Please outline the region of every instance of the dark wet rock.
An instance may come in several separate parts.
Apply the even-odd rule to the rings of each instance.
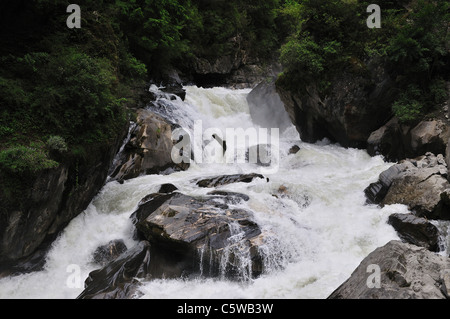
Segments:
[[[299,152],[300,151],[300,147],[297,145],[293,145],[289,150],[288,154],[295,154]]]
[[[85,282],[85,290],[76,299],[129,299],[136,295],[139,284],[138,279],[147,277],[149,273],[151,257],[150,250],[150,244],[145,241],[141,241],[134,247],[119,256],[119,257],[102,268],[91,272]]]
[[[411,164],[407,162],[403,162],[392,166],[388,169],[380,174],[378,181],[369,185],[364,191],[367,198],[367,203],[379,204],[382,202],[389,190],[394,180],[399,177],[402,172],[406,171]]]
[[[252,219],[253,213],[248,210],[229,207],[226,202],[218,203],[217,197],[241,198],[245,196],[229,193],[225,195],[216,193],[204,198],[197,198],[178,193],[173,193],[169,195],[159,194],[153,195],[151,200],[144,202],[132,216],[135,224],[142,237],[151,242],[156,251],[159,268],[153,270],[156,274],[167,276],[166,272],[168,268],[174,276],[180,264],[184,265],[182,270],[185,275],[199,272],[206,276],[214,276],[223,275],[232,278],[239,276],[242,271],[249,271],[239,266],[239,262],[243,260],[251,261],[251,276],[258,276],[262,271],[262,261],[257,247],[262,241],[262,235],[259,227]],[[224,258],[226,259],[226,263],[222,264]]]
[[[253,88],[264,79],[273,74],[272,67],[268,67],[262,68],[257,61],[253,61],[248,58],[248,53],[236,47],[236,51],[231,55],[226,55],[211,59],[206,57],[196,57],[192,59],[189,69],[190,76],[193,82],[198,86],[206,87],[223,86],[233,87],[238,89],[245,88]],[[231,45],[237,45],[235,43]]]
[[[435,156],[434,154],[428,153],[426,155],[413,159],[408,159],[396,164],[381,174],[378,181],[370,185],[364,190],[369,203],[374,203],[382,205],[381,206],[393,204],[404,204],[418,216],[433,219],[442,219],[446,220],[450,219],[450,207],[445,197],[450,186],[447,180],[447,167],[444,159],[442,155]]]
[[[378,248],[366,257],[347,280],[328,297],[330,299],[444,299],[448,298],[448,272],[450,268],[450,259],[436,254],[424,248],[398,241],[391,241],[382,247]],[[377,281],[375,277],[377,266],[380,271],[379,286],[377,287]]]
[[[45,262],[46,253],[51,244],[70,221],[86,209],[96,194],[100,191],[107,179],[109,169],[112,165],[114,157],[127,133],[128,123],[124,123],[122,130],[118,130],[115,137],[104,144],[87,151],[82,160],[67,159],[62,161],[58,167],[41,171],[37,176],[27,179],[27,184],[18,198],[14,199],[5,193],[9,189],[0,187],[0,272],[15,273],[29,272],[42,269]],[[0,172],[0,180],[3,180],[2,172]]]
[[[225,202],[228,203],[234,204],[239,203],[243,201],[247,201],[250,199],[249,196],[241,193],[220,190],[216,190],[211,192],[207,193],[207,195],[215,195],[215,196],[220,198],[224,198]]]
[[[414,154],[423,154],[429,152],[436,154],[445,154],[446,147],[447,141],[449,137],[449,130],[447,124],[440,120],[429,120],[427,121],[422,121],[412,129],[410,133],[411,137],[411,147]]]
[[[395,161],[420,156],[428,152],[436,154],[445,154],[446,150],[447,142],[450,136],[450,131],[446,123],[441,120],[432,120],[422,121],[413,127],[408,126],[404,124],[399,123],[398,119],[394,117],[389,122],[373,132],[369,137],[367,143],[367,150],[370,155],[383,155],[387,161]]]
[[[142,109],[137,111],[137,124],[132,133],[129,141],[125,146],[121,159],[111,175],[111,179],[121,181],[148,174],[158,174],[170,168],[177,170],[183,170],[188,168],[188,164],[175,164],[172,159],[172,151],[175,144],[172,138],[172,134],[173,126],[160,116],[148,110]]]
[[[93,255],[93,261],[103,266],[109,262],[110,262],[116,258],[127,250],[127,248],[123,240],[114,240],[107,243],[109,244],[103,245],[101,246],[96,249]]]
[[[44,249],[39,249],[27,257],[20,259],[21,260],[9,263],[3,263],[0,272],[0,279],[8,276],[13,276],[30,273],[32,272],[44,270],[46,261],[46,256],[48,252],[49,248]]]
[[[171,68],[165,68],[153,75],[152,84],[159,89],[157,90],[149,90],[151,97],[147,102],[154,101],[162,97],[172,100],[176,99],[176,95],[177,96],[184,101],[186,96],[186,91],[183,87],[183,82],[180,77],[178,70]]]
[[[171,69],[164,72],[163,73],[163,87],[161,90],[164,92],[175,95],[179,97],[184,101],[186,96],[186,91],[183,87],[183,85],[182,80],[181,80],[177,71],[173,69]]]
[[[284,81],[281,77],[276,84],[278,93],[292,122],[296,127],[303,142],[313,143],[327,138],[346,147],[366,148],[370,134],[388,121],[391,113],[391,106],[398,93],[395,87],[395,81],[389,76],[384,60],[375,58],[368,61],[359,61],[364,66],[364,70],[357,71],[350,67],[336,74],[330,81],[331,85],[327,90],[326,94],[318,90],[316,83],[312,83],[297,85],[289,81]]]
[[[179,189],[174,185],[169,183],[167,183],[162,185],[161,186],[158,192],[159,193],[171,193]]]
[[[253,174],[243,174],[227,175],[219,176],[211,178],[203,179],[199,181],[196,181],[197,186],[210,188],[215,187],[226,185],[228,184],[241,182],[248,183],[252,182],[255,178],[259,178],[263,179],[265,178],[263,175],[259,174],[251,173]]]
[[[410,128],[401,125],[396,117],[395,117],[387,123],[372,133],[369,137],[367,143],[367,150],[370,156],[383,155],[386,161],[394,162],[406,158],[407,152],[405,148],[408,143],[405,139],[405,129],[408,133]]]
[[[389,224],[392,225],[399,235],[402,240],[408,243],[423,247],[427,249],[435,252],[439,251],[439,229],[427,220],[428,219],[418,217],[411,214],[392,214],[388,220]]]

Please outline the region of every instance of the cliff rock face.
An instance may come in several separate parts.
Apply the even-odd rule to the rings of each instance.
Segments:
[[[118,133],[115,140],[103,146],[95,152],[88,154],[86,158],[75,163],[61,163],[57,168],[45,170],[33,180],[30,180],[30,186],[20,199],[25,203],[23,210],[13,210],[5,216],[0,216],[0,276],[5,275],[36,270],[43,266],[44,260],[44,251],[58,234],[73,218],[86,209],[93,198],[103,186],[107,178],[109,168],[125,136],[126,126]]]
[[[391,112],[391,104],[395,97],[394,82],[387,73],[380,61],[373,60],[368,63],[364,74],[357,74],[351,70],[347,70],[337,75],[330,81],[331,85],[326,93],[319,93],[315,84],[311,82],[308,87],[300,87],[296,89],[288,88],[277,82],[277,90],[292,121],[296,126],[303,142],[314,142],[326,138],[337,142],[346,147],[356,147],[365,148],[368,137],[375,130],[385,123],[389,119]]]
[[[387,161],[396,161],[419,156],[429,152],[436,154],[445,154],[448,141],[450,137],[450,131],[447,124],[440,119],[420,121],[416,126],[410,126],[399,123],[398,119],[394,117],[387,123],[370,134],[367,143],[367,149],[369,154],[373,156],[378,155],[383,155]]]

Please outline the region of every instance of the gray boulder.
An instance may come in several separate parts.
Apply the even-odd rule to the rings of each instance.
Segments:
[[[399,123],[398,119],[395,117],[375,131],[371,133],[367,141],[367,152],[372,156],[383,155],[386,161],[393,162],[406,158],[407,150],[405,149],[408,142],[404,140],[406,138],[404,131],[409,131],[409,127],[405,127]]]
[[[96,249],[93,255],[93,260],[97,263],[103,266],[115,259],[127,250],[127,248],[123,240],[114,240],[107,243],[109,244],[103,245],[101,246]]]
[[[141,236],[151,242],[154,249],[153,257],[160,267],[152,269],[152,275],[165,277],[187,275],[198,273],[205,276],[226,276],[232,278],[246,276],[252,277],[257,276],[262,272],[262,259],[259,253],[258,246],[262,241],[262,234],[258,225],[252,221],[253,213],[248,210],[233,208],[228,205],[249,198],[242,194],[223,192],[200,198],[196,198],[179,193],[163,194],[154,194],[141,203],[138,209],[132,216],[134,222]],[[249,267],[242,267],[243,262],[248,263]]]
[[[246,183],[250,183],[256,178],[264,179],[264,175],[253,173],[251,174],[243,174],[225,175],[209,178],[202,179],[196,182],[197,186],[202,187],[209,188],[221,186],[233,183],[243,182]]]
[[[378,155],[383,155],[387,161],[398,161],[407,158],[411,158],[419,156],[429,152],[436,154],[445,154],[448,140],[450,136],[450,131],[446,123],[441,120],[432,120],[422,121],[413,127],[400,123],[396,117],[395,117],[375,131],[371,133],[367,141],[367,150],[369,154],[373,156]]]
[[[172,150],[175,144],[172,138],[172,125],[158,115],[148,110],[141,109],[137,111],[137,124],[132,133],[129,141],[126,145],[119,161],[111,174],[111,179],[121,181],[131,179],[142,175],[151,174],[157,174],[167,169],[183,170],[188,168],[189,164],[175,164],[172,159]]]
[[[447,141],[450,136],[449,133],[448,125],[441,120],[430,120],[428,121],[423,121],[413,128],[410,133],[411,137],[411,145],[412,153],[420,155],[429,152],[436,154],[445,154],[446,147]]]
[[[448,274],[450,270],[450,259],[436,254],[424,248],[397,241],[391,241],[382,247],[378,248],[366,257],[347,280],[330,295],[327,299],[445,299],[449,297]]]
[[[85,290],[76,299],[129,299],[136,295],[139,284],[139,278],[145,278],[149,275],[150,267],[150,245],[147,241],[142,241],[126,252],[122,254],[116,259],[106,265],[102,268],[91,272],[85,282]]]
[[[439,251],[439,231],[437,227],[424,218],[417,217],[412,214],[392,214],[388,220],[389,224],[392,225],[399,235],[400,238],[408,243],[423,247],[435,252]]]
[[[450,185],[447,179],[447,167],[444,159],[442,155],[435,155],[430,153],[415,159],[407,159],[393,166],[381,174],[378,181],[370,185],[364,190],[369,203],[376,203],[382,206],[393,204],[404,204],[418,216],[433,219],[441,219],[446,220],[450,219],[450,207],[445,199],[446,190],[450,189]]]

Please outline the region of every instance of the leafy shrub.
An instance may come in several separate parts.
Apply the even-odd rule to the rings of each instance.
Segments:
[[[147,69],[145,65],[133,56],[128,52],[124,52],[122,57],[120,60],[120,68],[121,74],[127,75],[128,76],[132,78],[134,77],[143,78],[147,73]]]
[[[0,168],[10,173],[22,175],[25,174],[35,174],[42,170],[58,167],[59,164],[55,161],[49,159],[45,151],[36,145],[32,145],[30,146],[17,146],[6,149],[0,152]]]
[[[282,47],[281,52],[280,60],[283,65],[287,67],[288,70],[292,70],[303,71],[302,74],[309,77],[321,72],[324,70],[324,63],[325,61],[321,54],[321,47],[310,38],[306,38],[301,40],[292,40],[290,41]]]
[[[7,126],[1,125],[0,126],[0,136],[6,136],[10,135],[14,133],[14,130],[11,128]]]
[[[395,102],[392,106],[392,110],[399,120],[403,123],[413,123],[419,119],[422,112],[423,106],[420,102],[416,100],[412,100],[400,99]]]
[[[111,130],[114,126],[115,121],[120,121],[124,112],[122,105],[123,100],[115,97],[115,91],[118,83],[118,79],[110,63],[106,59],[92,57],[75,49],[68,49],[56,55],[51,57],[40,73],[41,79],[33,91],[33,100],[31,104],[31,109],[39,118],[44,130],[51,128],[50,134],[62,136],[69,143],[101,142],[110,137]]]
[[[424,105],[420,102],[422,93],[422,90],[415,85],[411,84],[405,91],[401,93],[399,98],[393,103],[392,108],[395,115],[400,121],[400,122],[409,124],[413,123],[419,119],[421,114],[424,110]]]
[[[65,141],[65,139],[59,136],[50,136],[47,140],[46,145],[50,152],[51,151],[56,151],[61,153],[63,152],[67,152],[68,150],[67,144]]]

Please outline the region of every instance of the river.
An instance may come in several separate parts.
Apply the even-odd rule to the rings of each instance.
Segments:
[[[194,196],[201,195],[212,190],[199,188],[191,181],[197,178],[240,173],[262,172],[270,181],[257,179],[250,183],[237,183],[220,187],[227,190],[247,194],[251,200],[238,204],[253,211],[255,221],[268,236],[264,245],[265,271],[260,277],[231,281],[225,278],[162,279],[143,281],[140,291],[143,298],[325,298],[344,281],[367,255],[375,249],[398,237],[393,228],[386,222],[391,213],[407,213],[404,205],[392,205],[381,208],[374,205],[366,205],[363,190],[378,179],[378,175],[392,165],[383,161],[382,157],[371,157],[363,150],[344,148],[325,140],[314,144],[303,143],[294,126],[290,125],[278,134],[279,158],[273,161],[271,168],[249,163],[231,163],[207,160],[218,153],[207,149],[202,154],[203,160],[192,164],[189,170],[167,174],[143,176],[121,183],[109,181],[84,212],[71,222],[52,245],[44,270],[0,280],[0,298],[76,298],[83,290],[83,283],[90,271],[100,267],[91,260],[95,249],[111,240],[122,239],[128,247],[134,246],[133,226],[129,218],[143,197],[157,190],[162,183],[173,183],[183,193]],[[235,90],[224,88],[200,88],[187,85],[185,101],[161,98],[155,110],[191,131],[195,127],[205,130],[213,128],[224,133],[227,128],[255,128],[246,99],[249,89]],[[293,144],[301,148],[296,154],[288,153]],[[195,141],[201,149],[206,141]]]

